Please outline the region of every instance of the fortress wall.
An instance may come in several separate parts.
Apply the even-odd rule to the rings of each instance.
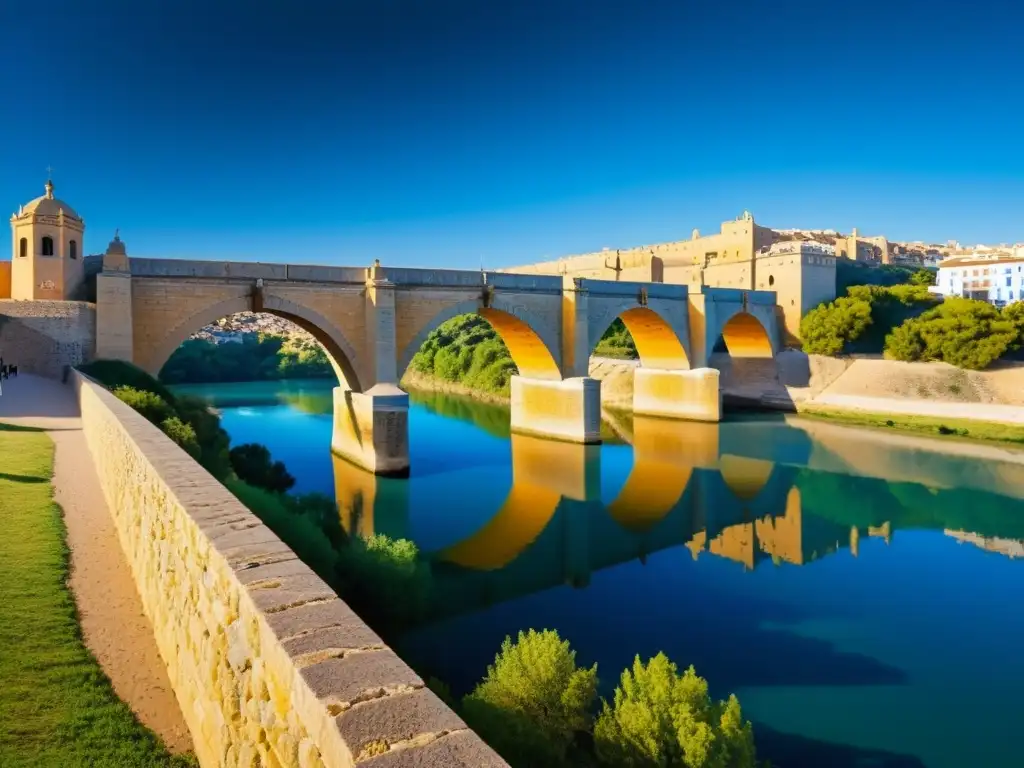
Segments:
[[[358,762],[360,768],[506,766],[359,618],[253,514],[158,429],[95,382],[76,372],[73,377],[81,406],[84,431],[121,543],[202,766],[264,766],[348,768]]]
[[[19,372],[31,373],[49,378],[58,379],[62,377],[67,366],[76,366],[92,359],[95,348],[96,313],[94,304],[66,301],[17,301],[3,298],[0,302],[0,352],[6,363],[18,365]]]

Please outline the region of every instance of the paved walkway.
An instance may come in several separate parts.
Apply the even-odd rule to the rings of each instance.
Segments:
[[[172,690],[151,629],[115,531],[81,427],[78,406],[71,386],[29,375],[3,381],[0,399],[0,422],[46,429],[55,444],[54,485],[56,501],[63,507],[72,564],[70,585],[77,604],[85,643],[110,679],[118,696],[131,706],[141,722],[158,734],[172,752],[179,753],[192,749],[191,739]]]

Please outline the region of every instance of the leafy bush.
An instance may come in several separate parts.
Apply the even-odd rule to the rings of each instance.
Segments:
[[[506,759],[518,765],[540,766],[564,764],[577,733],[588,729],[591,721],[589,712],[596,695],[597,668],[581,669],[576,666],[575,654],[556,631],[520,632],[515,643],[507,637],[483,681],[463,700],[463,713],[468,723]]]
[[[220,417],[212,411],[206,402],[193,396],[180,395],[177,399],[176,410],[182,421],[191,426],[195,433],[200,452],[197,458],[200,464],[216,478],[223,481],[231,473],[231,464],[229,455],[230,437],[220,425]]]
[[[340,549],[338,569],[342,593],[363,617],[386,632],[412,623],[424,615],[429,604],[431,584],[431,575],[428,563],[420,558],[417,546],[408,539],[394,539],[382,534],[375,534],[365,539],[355,536],[348,538],[348,544]]]
[[[616,318],[606,331],[595,347],[593,355],[597,356],[622,359],[637,359],[639,356],[632,336],[621,318]]]
[[[937,303],[938,298],[929,293],[926,285],[912,284],[900,284],[891,286],[859,285],[847,287],[847,295],[827,304],[820,305],[806,314],[801,321],[801,337],[804,351],[810,354],[834,355],[857,352],[882,352],[886,334],[909,318],[919,315]]]
[[[129,386],[120,386],[112,391],[116,397],[135,410],[153,424],[159,426],[165,421],[176,414],[169,404],[161,396],[149,391],[139,390]]]
[[[517,369],[505,344],[490,324],[481,315],[467,314],[450,319],[430,333],[423,345],[413,358],[410,367],[416,372],[446,381],[458,383],[493,394],[509,395],[511,376],[516,374]]]
[[[756,757],[751,724],[743,719],[739,701],[733,695],[725,702],[713,702],[709,696],[707,682],[696,674],[692,666],[682,675],[662,652],[645,665],[636,656],[632,669],[623,672],[611,706],[606,701],[594,729],[595,748],[602,764],[614,766],[658,767],[679,765],[691,768],[755,768]]]
[[[201,455],[201,450],[194,430],[191,425],[185,423],[175,415],[163,420],[159,426],[164,433],[190,455],[194,459],[198,460]]]
[[[173,407],[176,403],[176,398],[169,389],[155,378],[133,364],[117,360],[96,360],[79,366],[78,370],[94,379],[109,389],[114,390],[122,386],[154,394]]]
[[[894,329],[886,339],[885,352],[887,358],[908,361],[942,361],[964,368],[978,370],[985,368],[1012,348],[1020,338],[1019,328],[1016,324],[1017,310],[1012,313],[1002,312],[987,302],[961,298],[949,298],[941,305]]]
[[[230,463],[236,475],[245,483],[275,493],[283,493],[295,485],[295,479],[287,470],[283,462],[273,460],[269,451],[265,446],[255,443],[248,443],[232,448],[229,453]]]
[[[844,297],[827,304],[823,304],[813,309],[802,318],[800,328],[803,350],[809,354],[830,355],[840,355],[851,342],[858,338],[871,323],[871,306],[865,300]]]

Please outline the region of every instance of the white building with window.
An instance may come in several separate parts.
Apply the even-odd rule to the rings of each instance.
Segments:
[[[959,256],[946,259],[939,263],[938,276],[933,292],[943,295],[970,298],[987,301],[997,306],[1001,306],[1024,299],[1024,258],[1007,254],[999,257],[985,256]]]

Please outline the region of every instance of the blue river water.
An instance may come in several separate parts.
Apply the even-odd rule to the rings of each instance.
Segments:
[[[1018,729],[1024,720],[1024,454],[1000,447],[913,437],[788,417],[745,417],[711,425],[622,417],[605,427],[609,439],[601,447],[585,447],[509,434],[507,409],[434,394],[413,395],[410,423],[411,476],[405,480],[376,478],[331,455],[330,385],[316,381],[179,387],[208,399],[220,412],[233,444],[261,441],[297,477],[296,491],[334,495],[347,530],[364,535],[375,532],[411,538],[431,560],[436,600],[429,620],[401,636],[397,649],[409,662],[465,692],[482,676],[505,636],[529,628],[555,628],[572,643],[581,664],[597,663],[606,697],[636,653],[646,659],[663,650],[682,667],[693,664],[719,698],[735,692],[754,726],[759,753],[783,768],[888,766],[942,768],[1024,766]]]

